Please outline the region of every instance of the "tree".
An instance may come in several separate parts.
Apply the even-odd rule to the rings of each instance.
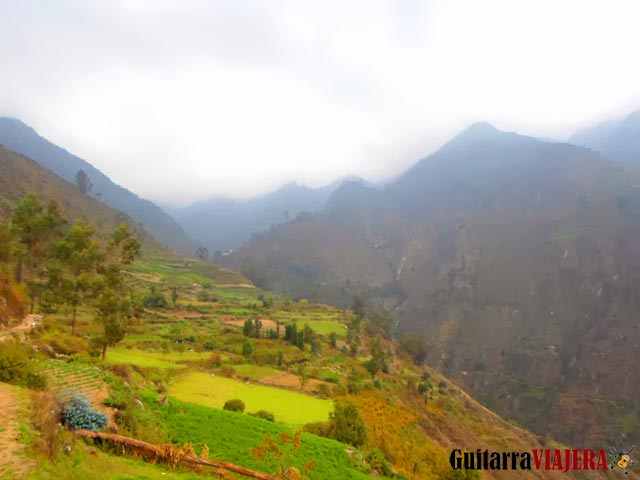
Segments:
[[[355,315],[360,319],[364,318],[364,309],[365,305],[364,300],[360,296],[356,294],[353,299],[352,305],[352,309]]]
[[[253,344],[250,339],[246,339],[243,344],[243,348],[242,353],[245,358],[249,358],[253,355],[254,347],[253,349]]]
[[[174,285],[171,289],[171,299],[175,309],[176,306],[177,308],[178,294],[177,287],[175,286]]]
[[[124,338],[126,323],[135,313],[131,292],[127,292],[122,271],[123,265],[130,264],[139,253],[141,246],[139,241],[132,233],[126,223],[122,223],[115,230],[108,244],[104,263],[99,269],[100,279],[97,285],[97,299],[95,303],[95,309],[99,320],[103,326],[103,334],[100,340],[102,347],[102,359],[106,358],[107,347],[115,345]]]
[[[80,222],[74,225],[63,238],[54,244],[52,249],[53,259],[48,267],[49,277],[47,288],[53,294],[54,302],[67,305],[70,309],[72,314],[71,323],[71,333],[75,333],[77,309],[86,299],[92,296],[97,279],[97,269],[104,256],[99,244],[93,236],[93,227]]]
[[[76,174],[75,178],[76,184],[82,193],[85,194],[89,193],[92,189],[93,185],[89,177],[83,169],[80,169]]]
[[[209,258],[209,253],[207,248],[202,246],[198,246],[196,250],[196,257],[200,260],[205,261]]]
[[[260,319],[256,318],[253,322],[254,324],[254,337],[256,338],[260,338],[261,334],[262,333],[260,333],[263,326],[262,322]]]
[[[371,359],[364,363],[365,367],[373,377],[379,372],[382,371],[386,373],[388,371],[387,358],[387,354],[383,348],[382,344],[379,339],[380,338],[375,338],[371,343],[370,347],[371,355]]]
[[[18,258],[16,270],[16,282],[21,283],[25,281],[31,302],[31,313],[33,313],[35,305],[35,300],[44,291],[46,272],[42,266],[51,244],[59,235],[59,227],[65,223],[61,217],[56,203],[52,201],[44,207],[34,194],[28,194],[19,201],[12,215],[11,222],[11,231],[19,243],[19,247],[15,252]],[[24,278],[24,263],[25,259],[27,264],[26,278]]]
[[[334,404],[334,411],[330,414],[329,427],[328,431],[331,437],[341,442],[349,444],[355,447],[363,445],[366,441],[367,435],[366,426],[359,413],[355,405],[349,402],[336,401]]]
[[[243,336],[248,337],[252,336],[253,330],[253,323],[251,319],[246,319],[243,326]]]
[[[410,355],[415,365],[421,365],[426,359],[428,353],[428,349],[424,339],[419,333],[406,333],[400,340],[400,347]]]

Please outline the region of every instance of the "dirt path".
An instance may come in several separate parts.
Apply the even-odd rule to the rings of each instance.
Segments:
[[[0,330],[0,341],[10,338],[15,334],[27,331],[31,329],[33,323],[42,319],[41,315],[29,314],[17,325],[12,326],[12,327]]]
[[[21,400],[15,392],[12,387],[4,383],[0,383],[0,479],[10,478],[15,479],[23,478],[26,474],[36,463],[24,455],[24,445],[18,442],[19,434],[19,429],[18,416]]]

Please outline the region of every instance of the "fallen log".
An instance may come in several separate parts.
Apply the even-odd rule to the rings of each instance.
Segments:
[[[155,454],[157,456],[161,456],[164,450],[163,447],[133,438],[120,435],[84,430],[77,430],[72,433],[78,436],[86,438],[99,439],[114,443],[125,445]],[[275,477],[248,469],[231,463],[205,459],[190,455],[183,454],[179,454],[177,459],[188,464],[207,466],[228,470],[243,475],[261,480],[277,480]]]

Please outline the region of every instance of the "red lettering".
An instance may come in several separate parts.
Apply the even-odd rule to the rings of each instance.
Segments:
[[[598,457],[598,462],[597,469],[602,470],[608,470],[606,455],[605,451],[603,450],[599,450]]]
[[[584,450],[584,469],[587,470],[595,470],[595,466],[594,462],[595,452],[592,450]]]
[[[581,455],[582,451],[580,450],[572,450],[573,459],[572,464],[572,469],[575,470],[582,470],[581,459],[582,461]]]
[[[553,462],[551,468],[554,470],[562,470],[562,456],[560,450],[554,450]]]
[[[535,467],[538,471],[540,468],[543,454],[543,450],[539,449],[535,449],[531,452],[533,453]]]

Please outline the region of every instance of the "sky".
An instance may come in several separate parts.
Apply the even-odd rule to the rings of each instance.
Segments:
[[[640,107],[640,63],[638,59],[640,4],[637,0],[516,0],[361,0],[128,0],[0,0],[0,116],[15,116],[36,129],[40,134],[93,164],[118,183],[143,196],[164,204],[182,205],[219,195],[241,198],[262,194],[292,180],[315,188],[352,174],[377,183],[393,178],[474,121],[488,121],[501,129],[562,140],[577,128]]]

